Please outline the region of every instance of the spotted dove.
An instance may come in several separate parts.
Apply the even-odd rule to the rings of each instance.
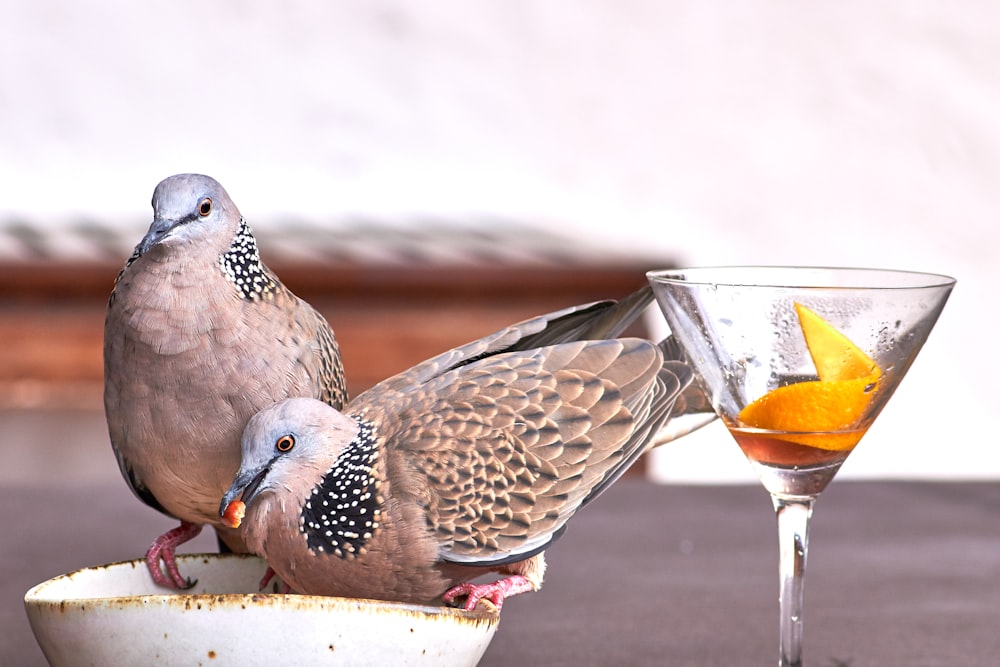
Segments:
[[[564,530],[569,519],[613,482],[649,447],[692,375],[686,363],[664,359],[663,350],[677,349],[669,343],[659,346],[641,339],[573,340],[616,336],[623,326],[621,312],[640,309],[649,294],[641,290],[622,303],[584,306],[528,321],[443,354],[380,383],[357,397],[341,412],[312,399],[289,399],[252,417],[243,435],[241,467],[219,506],[219,516],[237,526],[243,518],[244,539],[296,592],[429,603],[465,597],[464,608],[472,610],[483,597],[500,607],[505,597],[539,588],[545,571],[544,551]],[[504,576],[488,585],[468,582],[491,571]]]
[[[218,517],[218,500],[229,484],[240,463],[240,437],[247,420],[259,410],[288,397],[313,397],[340,408],[347,399],[338,345],[326,321],[313,308],[290,292],[261,261],[253,233],[224,189],[214,179],[186,173],[162,180],[153,193],[154,220],[117,278],[107,309],[104,346],[105,382],[104,401],[111,442],[123,475],[139,499],[181,522],[180,526],[156,539],[145,556],[155,582],[172,588],[190,585],[179,573],[173,556],[177,546],[197,535],[205,523],[216,527],[220,541],[233,551],[246,551],[238,532],[223,526]]]

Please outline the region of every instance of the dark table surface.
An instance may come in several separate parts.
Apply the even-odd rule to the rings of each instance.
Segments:
[[[625,479],[573,519],[565,536],[548,552],[549,570],[542,591],[509,599],[483,665],[767,665],[777,663],[777,529],[768,497],[756,486],[665,486]],[[870,482],[835,481],[817,504],[813,522],[806,588],[805,659],[813,667],[1000,665],[1000,483]],[[100,442],[100,415],[61,427],[41,416],[25,423],[0,415],[4,438],[0,453],[13,467],[0,476],[0,505],[4,522],[0,548],[0,665],[45,665],[31,632],[21,603],[27,588],[48,578],[77,568],[138,557],[153,537],[174,524],[137,502],[120,480],[107,444],[66,447],[57,431],[40,442],[22,434],[64,428],[63,436]],[[188,551],[211,551],[215,541],[204,533]]]

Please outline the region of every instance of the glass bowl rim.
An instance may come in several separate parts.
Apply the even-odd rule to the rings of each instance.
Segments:
[[[657,269],[646,272],[647,280],[656,283],[687,285],[722,285],[752,288],[827,289],[876,289],[899,290],[952,287],[957,279],[944,274],[909,270],[858,267],[775,265],[707,265],[685,267],[673,269]],[[797,274],[818,276],[824,273],[831,275],[826,281],[816,278],[796,281],[793,276]],[[838,282],[834,276],[854,274],[859,280]],[[711,279],[711,273],[719,273],[723,279]],[[778,280],[778,275],[787,275],[788,279]],[[742,273],[748,276],[744,279],[735,277]],[[762,276],[758,280],[753,276]]]

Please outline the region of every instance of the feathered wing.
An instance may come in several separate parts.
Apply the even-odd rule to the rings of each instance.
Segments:
[[[423,505],[438,542],[440,559],[480,567],[524,559],[545,548],[559,533],[576,510],[614,480],[645,449],[649,437],[669,415],[670,407],[686,381],[663,364],[661,351],[651,343],[636,338],[592,342],[577,342],[492,356],[434,377],[407,395],[381,395],[401,418],[395,431],[385,434],[389,465],[407,466],[406,474],[422,477],[420,496],[410,500]],[[389,406],[371,397],[351,404],[372,415]]]
[[[477,340],[444,352],[377,384],[368,391],[373,393],[406,392],[423,384],[436,376],[494,355],[510,352],[531,350],[535,348],[580,340],[598,340],[619,335],[635,320],[652,301],[651,287],[645,286],[619,301],[607,300],[573,306],[512,324]]]
[[[308,303],[293,294],[282,285],[287,299],[296,305],[288,310],[295,319],[290,328],[290,332],[301,334],[304,339],[297,344],[301,345],[299,367],[310,376],[311,391],[310,395],[339,410],[349,402],[345,376],[340,349],[334,334],[326,319]]]

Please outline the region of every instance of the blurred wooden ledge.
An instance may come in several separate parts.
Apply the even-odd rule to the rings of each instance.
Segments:
[[[478,337],[514,321],[578,303],[623,296],[644,284],[646,269],[671,267],[672,261],[623,255],[589,245],[567,236],[521,225],[499,224],[487,230],[441,225],[402,230],[371,224],[324,227],[299,224],[256,228],[263,259],[294,292],[314,305],[331,322],[340,343],[352,395],[393,374],[446,349]],[[20,223],[0,228],[0,408],[29,407],[101,409],[103,319],[106,301],[116,274],[144,230],[114,231],[87,223],[46,232]],[[632,333],[644,334],[641,324]]]

